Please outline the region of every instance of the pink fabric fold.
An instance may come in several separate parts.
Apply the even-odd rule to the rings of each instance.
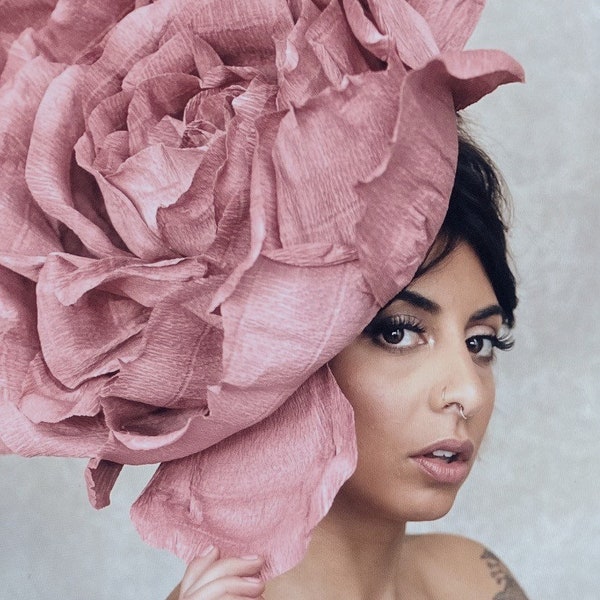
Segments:
[[[142,535],[150,542],[173,549],[186,560],[190,560],[210,544],[216,544],[224,555],[261,554],[267,559],[261,575],[267,579],[292,567],[303,557],[312,528],[326,513],[338,489],[354,470],[356,457],[353,413],[326,366],[297,390],[278,411],[256,425],[203,452],[178,461],[163,464],[132,508],[132,516]]]
[[[381,306],[409,282],[434,239],[444,216],[456,166],[456,112],[502,84],[523,78],[519,65],[501,51],[462,51],[481,9],[481,1],[360,0],[180,0],[140,1],[28,0],[26,4],[5,1],[0,8],[0,373],[0,453],[89,457],[86,479],[91,503],[103,507],[123,464],[163,463],[131,512],[142,537],[189,560],[212,542],[226,555],[265,554],[265,577],[275,576],[301,560],[312,532],[355,467],[357,451],[351,410],[325,364],[357,336]]]

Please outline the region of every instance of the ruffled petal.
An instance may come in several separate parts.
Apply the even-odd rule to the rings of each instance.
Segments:
[[[39,342],[36,333],[35,290],[34,283],[0,266],[0,411],[3,404],[9,402],[20,394],[22,383],[26,375],[30,361],[34,359],[39,350]],[[0,427],[0,432],[4,431],[4,427]]]
[[[395,126],[394,139],[388,154],[374,173],[356,188],[366,211],[357,228],[357,244],[364,275],[381,307],[409,283],[443,222],[456,171],[457,143],[455,105],[464,106],[503,83],[520,80],[521,70],[517,63],[507,57],[490,51],[493,56],[488,53],[447,53],[432,61],[422,69],[409,72],[403,79],[398,100],[398,119]]]
[[[169,296],[154,309],[144,331],[144,348],[140,355],[130,362],[122,364],[118,376],[104,389],[104,395],[119,397],[153,406],[168,408],[193,408],[203,414],[207,413],[207,386],[218,384],[221,374],[221,352],[223,333],[219,326],[207,322],[198,304],[209,297],[206,289],[207,285],[217,285],[206,281],[191,283]],[[121,429],[126,432],[127,427],[122,424]]]
[[[45,213],[63,223],[73,231],[92,253],[101,256],[123,254],[112,243],[99,226],[88,219],[77,210],[73,191],[70,186],[71,159],[74,145],[83,132],[84,126],[79,97],[83,71],[80,67],[70,67],[53,80],[39,106],[32,134],[26,169],[27,184],[36,201]]]
[[[2,441],[12,452],[26,457],[41,456],[85,457],[94,456],[101,456],[103,448],[107,441],[107,431],[102,417],[72,417],[56,423],[34,423],[30,420],[11,403],[0,404],[0,423],[2,434]]]
[[[20,411],[33,423],[57,423],[75,416],[93,416],[98,415],[101,409],[100,394],[107,378],[97,378],[84,382],[75,389],[68,388],[60,383],[50,372],[41,354],[41,352],[30,362],[17,405]]]
[[[116,372],[119,368],[119,361],[128,360],[139,354],[141,347],[140,333],[148,319],[149,310],[128,298],[100,290],[92,290],[73,304],[65,305],[57,297],[55,291],[57,283],[70,272],[74,271],[75,267],[59,256],[52,256],[42,268],[37,288],[38,332],[44,359],[54,377],[67,387],[74,388],[87,379]]]
[[[329,89],[299,108],[288,112],[281,122],[273,151],[273,160],[275,172],[278,226],[282,247],[321,242],[349,245],[355,242],[355,225],[362,213],[362,207],[354,191],[354,185],[362,178],[366,178],[382,159],[384,153],[390,143],[398,110],[397,93],[398,78],[390,70],[349,77],[341,90]],[[319,152],[307,152],[305,147],[318,148]]]
[[[461,50],[465,45],[479,19],[485,4],[485,0],[408,0],[409,4],[417,10],[426,20],[430,27],[440,51]]]
[[[365,11],[363,0],[342,0],[348,16],[348,21],[355,35],[362,45],[381,60],[387,62],[399,58],[407,67],[416,68],[420,67],[439,52],[438,48],[428,23],[406,0],[368,0],[369,11]]]
[[[312,530],[329,509],[339,488],[355,469],[356,455],[353,413],[328,369],[324,367],[314,375],[276,412],[256,425],[197,455],[162,465],[132,509],[132,518],[142,537],[151,543],[169,549],[188,562],[210,544],[218,545],[223,556],[259,554],[267,559],[261,575],[266,579],[275,576],[294,566],[304,555]]]
[[[147,227],[158,237],[160,233],[158,229],[157,214],[161,208],[170,206],[176,202],[182,194],[188,190],[196,172],[203,159],[204,150],[193,148],[180,149],[167,147],[161,144],[150,146],[129,159],[112,175],[106,177],[106,182],[121,192],[135,208]]]
[[[48,86],[65,68],[60,65],[53,65],[39,57],[22,69],[10,84],[0,89],[0,161],[2,165],[2,184],[0,188],[0,253],[31,256],[42,255],[61,249],[57,234],[34,201],[25,179],[24,171],[34,119],[39,104]],[[19,106],[18,111],[13,108]]]
[[[85,476],[90,503],[97,509],[103,508],[109,505],[110,501],[110,493],[118,476],[122,469],[123,465],[107,461],[92,458],[89,462],[85,472]]]
[[[135,0],[102,0],[91,3],[87,0],[60,0],[51,4],[57,4],[46,23],[37,31],[35,38],[37,45],[42,48],[47,56],[58,62],[73,62],[98,44],[106,32],[110,30],[117,22],[135,7]],[[81,18],[84,13],[86,18]]]

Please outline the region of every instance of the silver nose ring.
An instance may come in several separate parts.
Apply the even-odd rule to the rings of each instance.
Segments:
[[[453,402],[449,404],[454,404],[458,406],[460,416],[466,421],[470,418],[470,415],[466,415],[464,409],[463,405],[461,403]],[[449,405],[446,401],[445,399],[446,387],[444,387],[442,391],[441,398],[444,407]]]

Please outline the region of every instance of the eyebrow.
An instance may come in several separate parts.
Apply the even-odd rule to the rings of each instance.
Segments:
[[[469,324],[484,320],[493,316],[501,316],[503,323],[506,319],[506,314],[504,310],[498,305],[494,304],[481,309],[472,314],[469,320]]]
[[[437,303],[416,292],[404,289],[395,296],[385,307],[389,306],[392,302],[400,300],[406,302],[431,314],[438,314],[441,310],[441,306]]]
[[[442,309],[440,305],[434,301],[416,292],[406,289],[404,289],[395,296],[386,306],[386,307],[395,301],[404,301],[433,315],[439,314]],[[506,318],[505,312],[499,304],[493,304],[478,310],[471,315],[468,322],[469,325],[486,319],[495,316],[500,316],[504,322]]]

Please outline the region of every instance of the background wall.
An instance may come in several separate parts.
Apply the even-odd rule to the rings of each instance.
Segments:
[[[516,348],[500,360],[498,406],[478,463],[449,517],[435,523],[414,525],[413,530],[457,531],[484,542],[509,564],[532,600],[598,600],[600,587],[600,415],[599,397],[600,335],[600,275],[597,261],[600,256],[600,210],[597,197],[600,186],[600,170],[596,164],[600,151],[600,2],[593,0],[558,1],[490,0],[471,47],[503,47],[522,62],[529,78],[526,86],[509,86],[483,101],[470,114],[480,124],[475,131],[504,171],[515,201],[513,248],[521,281]],[[0,600],[164,599],[184,571],[177,558],[142,544],[128,519],[128,508],[152,472],[152,468],[128,467],[118,480],[111,507],[97,513],[88,504],[83,481],[84,460],[0,458]]]

